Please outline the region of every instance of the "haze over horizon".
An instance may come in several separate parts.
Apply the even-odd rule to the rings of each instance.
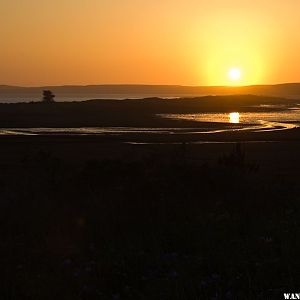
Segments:
[[[94,0],[86,1],[55,0],[51,1],[22,0],[17,3],[9,0],[2,0],[0,6],[0,31],[3,42],[0,51],[1,66],[0,83],[5,85],[30,86],[116,84],[142,84],[208,86],[271,84],[300,81],[300,63],[298,56],[300,49],[299,20],[300,0],[287,0],[283,2],[267,0],[240,1],[234,0],[198,1],[194,0],[160,1],[130,0],[98,1]]]
[[[138,86],[145,87],[175,87],[198,88],[220,88],[237,89],[250,87],[269,86],[286,86],[299,85],[300,89],[300,81],[298,82],[287,82],[268,84],[269,83],[264,83],[244,85],[194,85],[172,84],[158,84],[136,83],[103,83],[105,84],[100,83],[88,84],[90,83],[82,84],[67,84],[33,85],[20,85],[2,84],[0,81],[0,87],[19,88],[44,88],[71,87],[106,87],[104,86],[111,87],[116,86],[120,87],[124,86],[133,87],[140,87]]]

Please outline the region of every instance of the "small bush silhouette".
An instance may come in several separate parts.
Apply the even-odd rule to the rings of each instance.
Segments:
[[[42,101],[46,103],[50,103],[54,102],[55,95],[51,92],[53,91],[48,90],[44,90],[43,93],[43,99]]]
[[[259,166],[257,163],[253,162],[247,162],[246,159],[246,154],[245,150],[240,142],[238,142],[237,144],[236,142],[233,152],[230,153],[219,158],[219,164],[224,166],[241,170],[248,172],[256,172],[259,170]]]

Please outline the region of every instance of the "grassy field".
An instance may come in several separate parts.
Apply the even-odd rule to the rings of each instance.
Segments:
[[[114,300],[129,299],[186,299],[282,299],[284,292],[298,292],[300,287],[300,244],[298,239],[300,231],[300,188],[299,128],[273,132],[229,132],[202,136],[193,134],[173,135],[155,135],[141,134],[74,136],[0,136],[0,189],[1,193],[0,220],[1,299],[110,299]],[[182,111],[180,100],[165,103],[160,100],[151,100],[146,107],[136,101],[121,105],[114,102],[94,102],[45,105],[39,104],[20,104],[0,105],[0,127],[31,127],[46,126],[113,125],[168,126],[172,125],[200,128],[209,124],[169,121],[156,122],[155,113]],[[228,100],[226,107],[220,107],[218,97],[210,104],[211,108],[225,111],[240,107],[238,111],[251,109],[257,99],[252,95]],[[187,100],[185,111],[203,111],[206,101],[196,100]]]
[[[24,137],[7,138],[1,141],[1,239],[2,293],[3,299],[241,299],[271,299],[287,290],[292,291],[299,287],[299,208],[299,143],[295,141],[271,143],[246,143],[194,145],[190,144],[166,145],[131,145],[115,142],[102,141],[98,138],[69,138],[40,137],[24,142]]]

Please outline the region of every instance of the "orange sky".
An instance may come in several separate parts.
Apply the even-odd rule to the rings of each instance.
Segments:
[[[0,57],[0,84],[8,84],[29,86],[44,85],[79,84],[128,83],[198,85],[223,85],[232,84],[227,75],[229,68],[239,68],[243,77],[235,84],[260,84],[267,83],[300,82],[300,0],[212,0],[208,1],[194,0],[67,0],[0,0],[0,34],[1,38]]]

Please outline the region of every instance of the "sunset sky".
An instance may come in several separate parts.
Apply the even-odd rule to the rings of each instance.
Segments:
[[[72,0],[0,0],[0,33],[1,37],[0,58],[0,84],[31,86],[43,85],[127,83],[150,84],[212,85],[239,85],[292,82],[300,82],[300,0],[212,0],[208,1],[194,0]],[[241,74],[235,78],[229,74],[238,75]]]

